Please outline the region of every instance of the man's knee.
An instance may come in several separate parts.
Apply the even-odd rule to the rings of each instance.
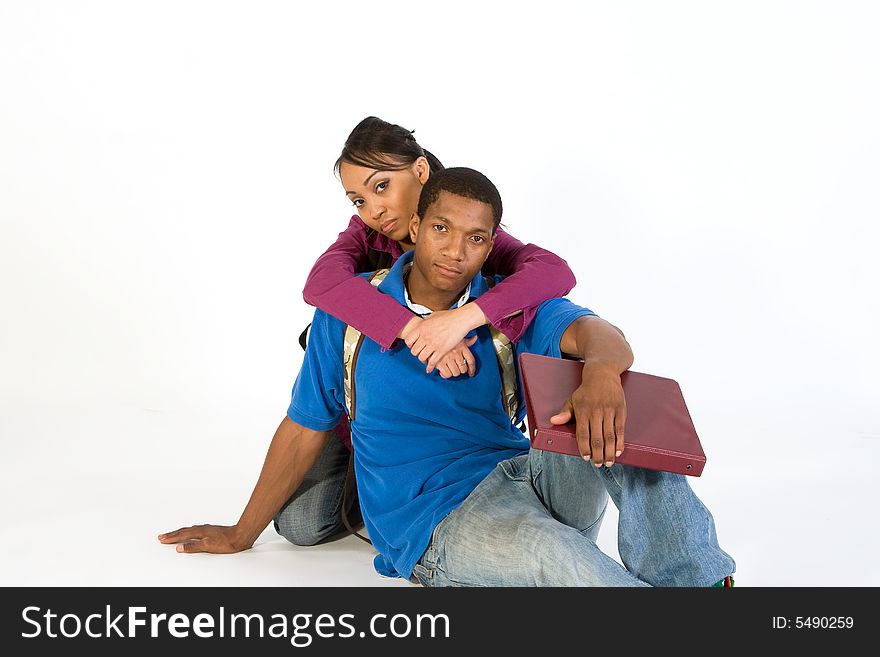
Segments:
[[[274,526],[278,534],[294,545],[303,546],[313,546],[340,534],[347,530],[339,511],[333,513],[322,507],[317,508],[313,505],[299,504],[294,500],[283,508],[281,512],[274,518]],[[356,501],[348,511],[347,518],[352,527],[356,528],[363,524]]]
[[[298,546],[312,546],[316,545],[338,531],[342,523],[325,523],[321,526],[304,518],[299,518],[295,521],[280,514],[274,521],[274,526],[277,533],[291,543]]]

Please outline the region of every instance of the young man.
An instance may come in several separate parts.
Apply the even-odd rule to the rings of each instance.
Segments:
[[[348,404],[361,509],[371,539],[378,551],[374,566],[381,575],[415,578],[425,585],[521,586],[544,585],[711,586],[734,573],[735,562],[718,546],[712,516],[694,494],[684,476],[614,464],[624,445],[625,404],[619,376],[632,364],[631,350],[619,331],[587,310],[561,298],[544,303],[515,350],[559,357],[564,353],[584,359],[583,382],[557,420],[564,423],[574,411],[583,458],[529,449],[529,441],[516,427],[524,412],[511,420],[503,403],[501,378],[490,333],[482,326],[471,349],[478,362],[474,376],[425,376],[424,366],[404,344],[386,351],[367,338],[360,345],[353,382],[345,381],[343,322],[317,310],[303,366],[294,386],[288,414],[273,438],[260,479],[238,524],[232,527],[203,526],[179,530],[159,537],[165,543],[192,541],[177,548],[184,552],[232,552],[249,548],[303,479]],[[416,248],[399,259],[379,284],[379,290],[419,313],[451,308],[480,296],[493,282],[480,274],[503,211],[497,188],[483,175],[470,169],[452,168],[433,174],[421,192],[418,213],[409,226]],[[608,492],[619,509],[619,546],[623,567],[595,545]]]

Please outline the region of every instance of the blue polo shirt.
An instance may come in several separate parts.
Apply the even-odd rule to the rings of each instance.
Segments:
[[[436,370],[426,376],[425,367],[400,339],[387,351],[365,335],[354,372],[356,404],[351,430],[361,511],[371,540],[379,553],[373,563],[380,575],[408,577],[427,546],[434,528],[448,513],[457,508],[498,463],[529,451],[529,439],[510,422],[502,403],[502,385],[491,335],[484,325],[475,331],[478,340],[471,348],[477,364],[476,375],[443,379]],[[302,367],[294,385],[287,417],[297,423],[318,432],[333,429],[344,412],[343,363],[344,322],[316,309]],[[578,317],[595,314],[564,299],[554,299],[541,304],[533,322],[517,344],[517,351],[561,357],[559,345],[564,330]],[[403,271],[414,255],[411,250],[398,259],[378,289],[405,305]],[[476,299],[489,288],[480,273],[471,282],[470,299]],[[525,413],[524,404],[520,403],[518,425]]]

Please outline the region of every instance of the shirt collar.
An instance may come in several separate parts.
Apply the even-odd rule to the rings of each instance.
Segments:
[[[414,249],[404,253],[394,264],[386,277],[379,286],[380,291],[393,297],[401,303],[419,314],[432,312],[423,306],[411,302],[403,280],[413,265]],[[472,281],[468,284],[461,297],[453,307],[458,307],[471,299],[477,298],[487,290],[488,286],[481,272],[478,272]]]
[[[417,314],[423,317],[433,312],[430,308],[414,302],[410,299],[406,285],[407,278],[413,266],[413,262],[411,261],[404,265],[402,274],[404,285],[404,299],[408,307]],[[451,308],[452,309],[458,308],[466,303],[470,297],[470,291],[473,283],[469,283],[461,296]]]

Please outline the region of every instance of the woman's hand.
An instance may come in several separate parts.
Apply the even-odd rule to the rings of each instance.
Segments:
[[[446,379],[455,377],[464,374],[472,376],[476,373],[476,366],[475,359],[469,348],[477,341],[477,336],[471,336],[457,345],[441,359],[436,368],[439,372],[442,378]]]
[[[453,349],[458,348],[458,364],[467,359],[459,346],[468,332],[486,322],[486,317],[476,304],[472,302],[453,310],[435,312],[420,321],[410,321],[401,333],[401,337],[410,349],[413,355],[426,365],[426,373],[431,373]],[[453,367],[448,367],[448,373],[454,371]]]

